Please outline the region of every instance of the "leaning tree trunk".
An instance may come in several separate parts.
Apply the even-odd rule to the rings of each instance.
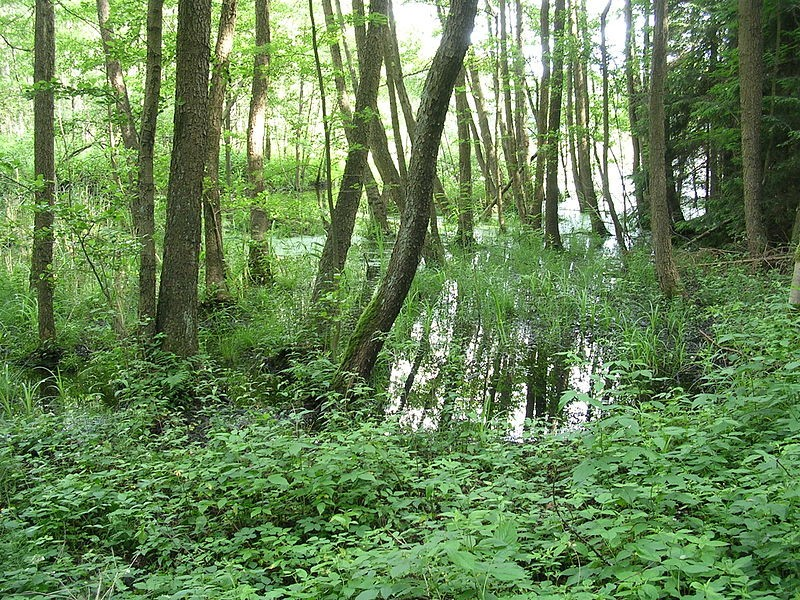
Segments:
[[[468,46],[477,8],[477,0],[453,0],[440,45],[432,62],[423,91],[417,119],[409,166],[409,178],[404,214],[386,274],[374,296],[362,314],[350,339],[344,356],[334,379],[334,388],[345,394],[349,394],[357,382],[370,376],[386,333],[390,330],[405,300],[418,266],[429,220],[437,155],[450,97]]]
[[[209,89],[208,142],[205,167],[206,175],[203,203],[205,254],[205,288],[206,298],[215,301],[226,301],[230,298],[226,278],[226,266],[224,258],[219,179],[220,143],[227,84],[229,76],[230,55],[232,50],[235,26],[237,0],[224,0],[221,9],[213,70]]]
[[[312,294],[312,302],[321,310],[320,303],[327,294],[334,290],[336,276],[342,272],[352,240],[352,236],[363,186],[369,148],[370,130],[374,125],[374,116],[377,111],[377,98],[385,37],[381,17],[386,15],[386,0],[372,0],[370,8],[371,21],[363,42],[364,46],[361,52],[359,82],[353,119],[348,125],[351,129],[348,136],[349,144],[348,153],[336,203],[332,216],[330,228],[321,256]]]
[[[36,187],[35,196],[33,244],[31,274],[31,287],[36,290],[38,315],[38,331],[40,342],[45,343],[55,340],[56,334],[53,300],[54,283],[53,258],[54,234],[53,235],[55,188],[54,106],[55,48],[55,22],[53,0],[35,0],[34,81],[35,85],[34,106],[34,174],[41,183]]]
[[[563,68],[565,49],[565,41],[563,37],[565,21],[565,0],[556,0],[554,10],[554,21],[553,32],[555,40],[550,87],[550,91],[547,140],[545,150],[547,154],[546,163],[545,210],[545,238],[547,247],[558,249],[562,248],[559,225],[558,205],[559,201],[558,170],[559,133],[561,121],[561,108],[563,84]]]
[[[165,233],[163,262],[157,313],[157,331],[163,334],[162,350],[181,356],[194,355],[198,349],[198,329],[197,314],[199,259],[201,239],[201,207],[208,118],[208,89],[211,0],[179,0],[176,57],[174,134],[167,202],[167,219]]]
[[[141,340],[147,343],[153,340],[156,332],[156,264],[154,200],[155,192],[153,167],[155,139],[161,81],[163,0],[149,0],[147,18],[146,65],[145,88],[141,121],[139,158],[138,163],[138,193],[135,222],[140,223],[137,233],[140,244],[139,257],[139,291],[138,312]]]
[[[743,188],[746,231],[749,255],[754,258],[763,257],[767,244],[767,238],[761,204],[762,169],[760,140],[762,112],[763,81],[762,28],[761,22],[762,0],[739,0],[739,70],[741,111]]]
[[[665,89],[667,29],[666,0],[654,0],[655,22],[653,34],[653,48],[651,60],[651,84],[649,114],[650,122],[649,163],[650,178],[649,187],[651,207],[652,233],[655,256],[655,268],[661,292],[669,298],[677,293],[679,279],[672,255],[671,226],[667,203],[667,187],[665,154],[666,150],[664,94]]]
[[[255,0],[256,22],[256,39],[257,49],[254,58],[253,75],[247,134],[247,191],[250,201],[250,244],[248,261],[250,281],[258,286],[270,283],[272,276],[269,262],[268,233],[272,222],[263,206],[265,186],[263,169],[264,165],[267,102],[268,97],[270,54],[270,43],[269,0]]]

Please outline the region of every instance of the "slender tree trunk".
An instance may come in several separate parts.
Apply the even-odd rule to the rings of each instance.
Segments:
[[[743,187],[748,250],[751,257],[756,258],[764,255],[767,244],[767,237],[761,204],[762,166],[760,141],[762,112],[763,82],[762,0],[738,0],[739,18],[739,70],[741,111]]]
[[[334,379],[334,388],[348,395],[357,381],[369,377],[383,343],[384,336],[391,328],[401,308],[413,280],[420,257],[429,220],[437,155],[450,97],[467,49],[477,7],[477,0],[453,0],[440,45],[434,58],[423,90],[411,154],[405,212],[386,274],[374,296],[362,314]]]
[[[516,37],[516,42],[513,60],[515,85],[514,92],[514,116],[517,158],[517,162],[523,197],[523,204],[525,208],[525,222],[531,224],[531,219],[530,211],[534,201],[533,183],[531,179],[529,156],[529,138],[527,130],[527,118],[526,95],[527,87],[525,75],[525,60],[522,35],[523,25],[523,9],[521,0],[516,0],[515,5],[516,27],[515,33]]]
[[[603,222],[600,214],[598,199],[593,179],[592,166],[590,147],[593,142],[590,121],[588,78],[588,64],[590,48],[586,47],[580,49],[573,71],[574,81],[578,169],[583,197],[583,204],[588,212],[590,217],[592,232],[596,235],[606,238],[610,235]],[[588,36],[586,21],[586,2],[582,2],[576,17],[576,30],[580,38],[585,40]]]
[[[31,273],[31,285],[37,294],[38,326],[39,341],[44,344],[55,340],[56,334],[53,299],[54,283],[53,264],[55,183],[54,99],[55,71],[55,22],[53,0],[35,0],[34,82],[36,86],[34,97],[34,172],[38,182],[35,194],[33,245]]]
[[[371,21],[363,42],[365,46],[359,54],[363,59],[359,65],[359,82],[353,119],[350,125],[348,154],[342,179],[328,234],[321,256],[312,294],[312,303],[319,305],[323,298],[335,288],[335,278],[343,270],[350,246],[363,184],[363,180],[369,148],[369,135],[375,118],[385,35],[381,16],[386,16],[386,0],[372,0],[370,8]]]
[[[157,330],[164,335],[162,350],[181,356],[193,355],[198,351],[197,318],[199,258],[201,240],[202,194],[208,120],[208,101],[209,49],[211,11],[211,0],[179,0],[176,57],[174,134],[167,202],[167,220],[165,232],[164,255],[157,314]]]
[[[610,124],[608,54],[606,40],[606,30],[607,16],[613,0],[609,0],[601,14],[601,66],[602,76],[603,138],[601,168],[602,172],[602,185],[603,195],[613,223],[617,244],[621,252],[625,253],[626,247],[623,229],[616,211],[610,189],[609,170]]]
[[[789,303],[793,308],[800,309],[800,244],[798,244],[794,256],[794,267],[790,290]]]
[[[666,143],[665,136],[665,115],[664,100],[666,68],[667,22],[667,0],[654,0],[655,20],[653,35],[653,50],[651,60],[650,123],[649,158],[649,189],[650,195],[653,243],[655,254],[655,268],[661,291],[667,297],[674,296],[678,291],[679,279],[672,255],[671,228],[667,204],[667,188],[665,154]]]
[[[508,35],[507,16],[508,8],[505,0],[500,0],[499,9],[500,35],[500,49],[499,64],[505,127],[501,126],[502,136],[502,147],[504,155],[513,198],[520,220],[524,222],[527,218],[522,189],[518,168],[518,160],[517,141],[514,136],[515,128],[515,122],[512,104],[512,93],[509,69]]]
[[[473,64],[468,67],[470,88],[475,106],[479,132],[486,164],[486,171],[484,175],[486,182],[486,200],[487,206],[496,201],[498,190],[498,182],[495,176],[497,169],[495,158],[496,154],[489,120],[486,109],[479,73]]]
[[[456,242],[463,247],[471,246],[474,242],[474,221],[472,205],[472,182],[470,125],[472,118],[467,97],[465,72],[462,67],[455,85],[456,111],[458,138],[459,168],[458,224],[456,235]]]
[[[555,4],[553,32],[555,40],[552,73],[550,85],[550,92],[547,141],[545,150],[547,154],[546,164],[545,217],[545,237],[547,247],[558,249],[562,247],[559,226],[558,204],[559,200],[558,173],[558,157],[561,117],[561,109],[563,82],[563,68],[565,49],[565,41],[563,37],[565,21],[565,0],[556,0]]]
[[[551,69],[550,40],[549,0],[542,0],[540,15],[540,31],[542,51],[542,75],[539,88],[537,146],[537,154],[534,177],[534,204],[531,210],[532,218],[532,225],[537,228],[541,227],[545,193],[544,189],[545,175],[548,153],[547,146],[549,137],[548,128]]]
[[[253,76],[247,135],[247,155],[248,195],[251,201],[250,216],[250,243],[248,263],[251,282],[257,285],[264,285],[272,281],[272,276],[269,260],[269,247],[268,234],[272,223],[263,204],[263,195],[265,191],[264,172],[264,159],[268,94],[269,89],[270,43],[270,0],[255,0],[256,22],[256,44],[258,48],[254,58]]]
[[[120,127],[124,147],[130,151],[138,151],[139,145],[139,140],[131,107],[128,93],[123,73],[120,63],[113,55],[113,47],[115,42],[113,30],[109,22],[110,16],[109,0],[96,0],[96,5],[99,26],[104,55],[107,78],[114,92],[114,99],[116,107],[116,111],[120,118]]]
[[[635,61],[636,57],[632,6],[631,0],[625,0],[624,9],[626,29],[625,34],[625,73],[628,101],[628,113],[631,133],[632,155],[632,176],[638,217],[640,225],[644,222],[644,218],[648,211],[644,196],[642,182],[642,169],[641,162],[642,158],[641,140],[639,132],[639,107],[641,103],[638,87],[638,67]]]
[[[205,275],[206,297],[216,301],[225,301],[230,298],[226,278],[226,267],[223,248],[222,221],[219,180],[220,142],[227,85],[229,76],[230,54],[232,50],[235,26],[237,0],[223,0],[221,11],[216,45],[214,66],[211,78],[209,93],[208,134],[205,169],[206,173],[203,202],[205,250]]]
[[[137,234],[140,243],[139,258],[139,290],[138,313],[142,341],[148,343],[152,341],[156,332],[156,264],[154,200],[155,192],[153,169],[154,151],[159,99],[161,85],[163,0],[149,0],[147,18],[147,42],[145,88],[141,121],[139,158],[138,163],[138,204],[135,212],[139,215],[134,221],[139,223]]]

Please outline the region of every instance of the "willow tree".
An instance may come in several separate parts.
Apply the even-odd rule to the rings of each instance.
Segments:
[[[562,247],[559,226],[558,204],[559,200],[558,173],[559,134],[561,123],[561,108],[563,88],[563,71],[566,39],[564,37],[566,9],[564,0],[556,0],[554,8],[553,33],[555,39],[552,63],[552,72],[550,82],[550,95],[548,103],[548,120],[546,141],[544,149],[546,153],[545,170],[545,237],[547,246],[558,249]]]
[[[401,309],[414,277],[419,263],[430,217],[438,150],[451,95],[468,47],[477,7],[477,0],[452,0],[441,42],[429,69],[418,110],[409,165],[409,177],[404,211],[397,239],[385,275],[372,299],[363,312],[353,333],[334,379],[334,388],[347,395],[357,382],[370,376],[386,334],[391,328]]]

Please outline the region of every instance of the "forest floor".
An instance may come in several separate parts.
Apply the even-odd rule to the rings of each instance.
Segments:
[[[310,394],[325,395],[333,364],[323,356],[307,353],[299,317],[308,278],[302,257],[281,262],[273,288],[244,296],[234,306],[205,315],[203,341],[206,355],[192,361],[143,360],[125,343],[114,342],[105,318],[83,295],[61,305],[68,312],[58,398],[43,404],[36,382],[25,376],[23,331],[30,314],[21,278],[3,279],[0,307],[5,365],[0,376],[0,595],[4,598],[424,598],[437,599],[800,598],[800,318],[787,308],[788,276],[779,272],[753,275],[744,264],[711,265],[720,259],[695,253],[680,255],[685,296],[669,302],[659,299],[647,253],[633,253],[625,262],[581,244],[549,255],[516,238],[509,243],[480,246],[485,258],[451,256],[450,266],[421,272],[383,358],[383,384],[362,404],[334,414],[324,431],[308,431],[297,406]],[[363,298],[362,280],[352,273],[339,324],[345,332]],[[391,413],[418,356],[422,356],[402,411]],[[518,417],[530,398],[545,413],[523,425]],[[543,355],[539,371],[529,365]]]

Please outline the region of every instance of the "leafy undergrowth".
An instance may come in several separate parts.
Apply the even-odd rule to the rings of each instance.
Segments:
[[[71,409],[54,415],[31,412],[0,420],[0,595],[4,598],[54,597],[69,598],[442,598],[638,598],[800,598],[800,319],[786,311],[777,295],[758,304],[731,304],[715,315],[714,352],[708,357],[703,387],[690,393],[678,389],[641,402],[640,390],[618,389],[604,417],[579,430],[556,435],[536,429],[524,443],[509,442],[502,434],[468,422],[440,432],[405,430],[392,423],[336,422],[326,432],[311,434],[291,420],[223,407],[204,409],[202,436],[184,416],[164,417],[163,408]]]

